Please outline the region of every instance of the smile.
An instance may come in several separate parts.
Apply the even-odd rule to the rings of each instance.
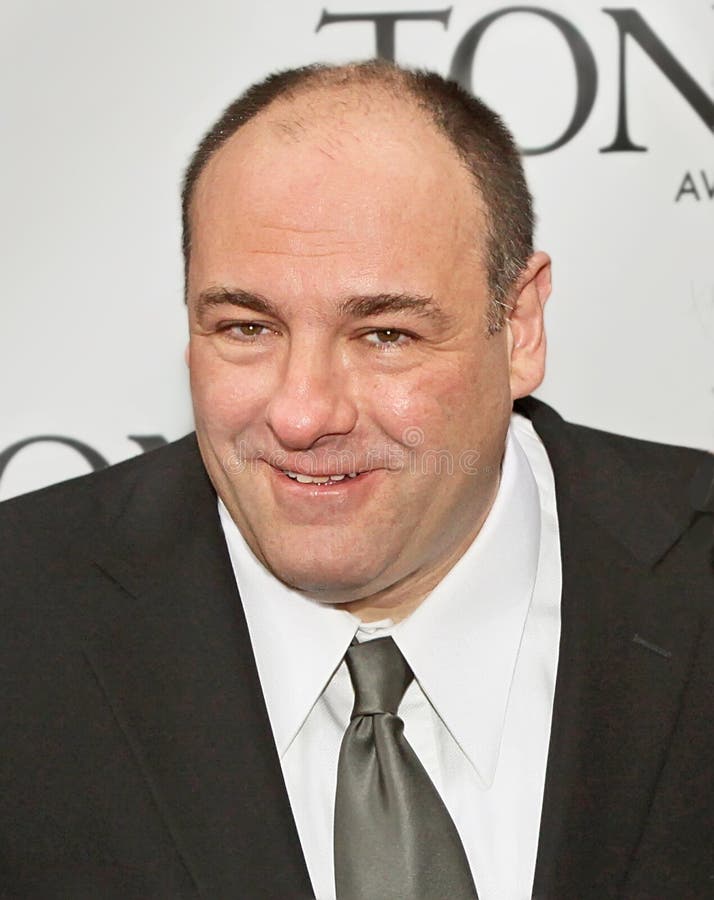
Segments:
[[[329,475],[316,475],[312,476],[306,474],[298,473],[288,470],[281,469],[280,471],[291,479],[303,484],[323,484],[339,482],[347,478],[354,479],[361,473],[344,473]]]

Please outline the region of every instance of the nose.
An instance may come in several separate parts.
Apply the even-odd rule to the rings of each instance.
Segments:
[[[337,354],[316,343],[293,343],[280,374],[280,379],[267,407],[267,422],[282,447],[292,450],[307,450],[323,437],[349,434],[355,426],[357,415],[356,406],[350,394],[348,374]]]

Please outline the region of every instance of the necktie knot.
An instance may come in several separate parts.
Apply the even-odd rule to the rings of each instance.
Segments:
[[[346,654],[346,660],[355,693],[355,700],[352,717],[386,713],[396,714],[404,693],[414,677],[410,668],[393,639],[389,636],[351,645]]]

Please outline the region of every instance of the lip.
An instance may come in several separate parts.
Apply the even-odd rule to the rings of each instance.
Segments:
[[[280,467],[269,464],[270,468],[277,477],[296,484],[303,488],[315,487],[316,488],[323,488],[331,485],[338,486],[346,482],[353,482],[366,477],[373,473],[374,469],[358,471],[351,477],[349,472],[331,472],[327,473],[309,472],[304,472],[297,468],[295,469]],[[329,481],[323,484],[317,483],[305,483],[299,482],[285,473],[290,472],[296,475],[305,475],[311,477],[328,477],[342,475],[343,479],[336,481]]]
[[[280,466],[269,459],[264,459],[265,462],[279,473],[291,472],[294,474],[304,475],[312,477],[328,477],[334,475],[342,475],[347,476],[351,473],[364,474],[372,469],[351,469],[337,468],[327,462],[324,469],[320,469],[314,463],[308,467],[301,465],[292,465],[284,460],[280,460]]]
[[[333,500],[346,501],[352,497],[356,499],[366,491],[369,492],[376,484],[384,470],[380,469],[371,469],[360,472],[353,479],[346,475],[341,481],[329,481],[325,483],[302,483],[288,476],[285,471],[268,463],[270,479],[277,500],[283,498],[289,502],[298,502],[302,499],[308,501]]]
[[[346,478],[353,479],[366,472],[333,472],[327,473],[303,472],[299,470],[283,469],[276,469],[280,472],[293,480],[298,480],[302,477],[336,479],[336,484]],[[300,482],[307,484],[312,482]]]

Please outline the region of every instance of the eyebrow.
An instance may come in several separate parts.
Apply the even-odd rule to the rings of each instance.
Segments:
[[[208,288],[201,292],[197,299],[197,315],[199,319],[205,311],[213,307],[228,304],[239,307],[249,309],[261,314],[279,318],[278,310],[269,300],[261,295],[253,292],[224,287]]]
[[[402,312],[414,313],[421,317],[443,324],[451,318],[432,296],[403,293],[381,293],[373,295],[355,295],[341,301],[337,307],[338,315],[357,319],[389,313]],[[251,310],[260,314],[280,319],[280,312],[274,304],[261,294],[235,288],[217,287],[204,290],[199,294],[197,302],[197,315],[212,307],[227,304]]]
[[[340,314],[350,316],[354,318],[365,318],[386,313],[402,312],[402,311],[414,313],[424,318],[440,322],[444,322],[449,318],[433,297],[425,295],[415,295],[404,293],[382,293],[382,294],[351,297],[341,302],[338,307]]]

